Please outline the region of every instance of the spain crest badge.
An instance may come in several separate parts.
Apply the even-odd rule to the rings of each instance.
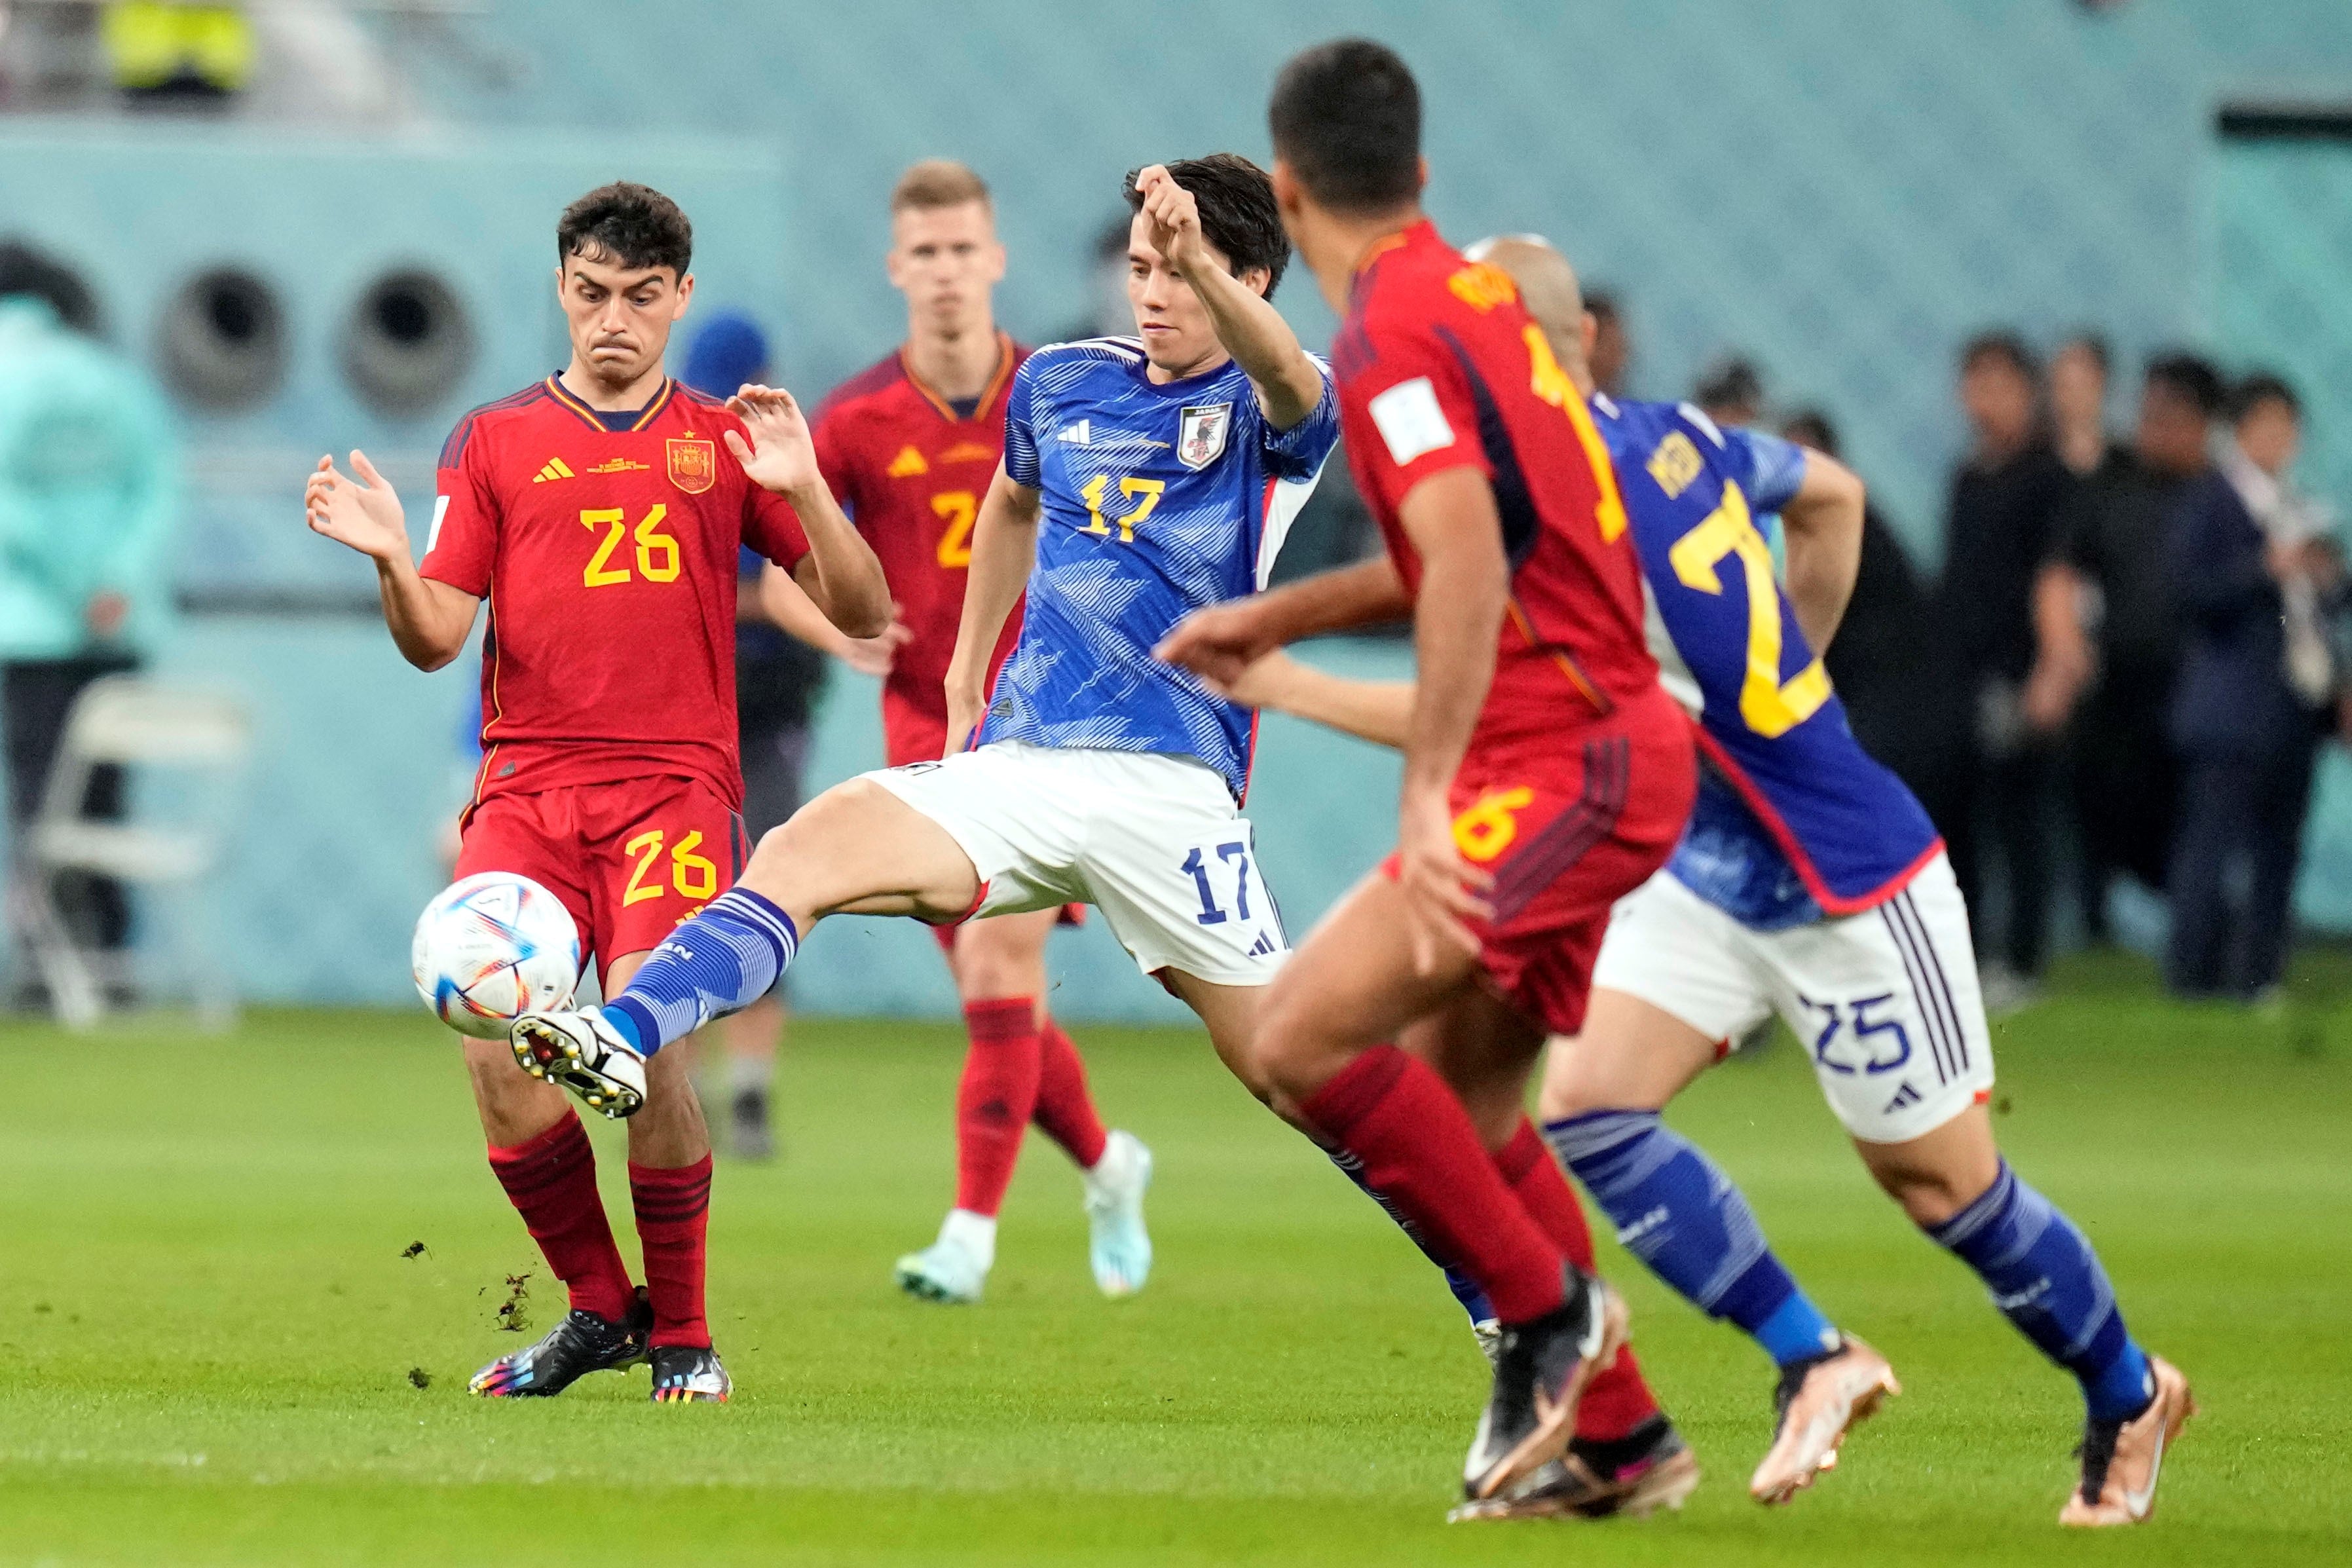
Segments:
[[[709,489],[716,480],[716,445],[712,440],[689,437],[666,440],[668,477],[681,490],[688,494],[700,494]]]

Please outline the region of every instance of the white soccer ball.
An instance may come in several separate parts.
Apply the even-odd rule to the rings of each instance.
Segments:
[[[575,923],[561,900],[537,882],[516,874],[492,871],[470,876],[450,886],[428,904],[416,925],[412,952],[412,975],[421,997],[444,1022],[464,1035],[486,1038],[503,1037],[513,1019],[523,1012],[563,1007],[571,999],[581,973],[582,944]]]

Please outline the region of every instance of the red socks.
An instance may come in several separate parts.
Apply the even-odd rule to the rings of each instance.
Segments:
[[[1390,1044],[1365,1049],[1302,1108],[1311,1123],[1361,1162],[1365,1181],[1422,1230],[1437,1255],[1454,1258],[1486,1291],[1504,1323],[1527,1322],[1561,1306],[1565,1289],[1563,1252],[1531,1218],[1486,1152],[1460,1101],[1431,1067]]]
[[[668,1169],[629,1163],[630,1184],[654,1322],[650,1342],[653,1346],[709,1347],[711,1342],[705,1316],[706,1237],[712,1166],[709,1154],[690,1165]]]
[[[1034,997],[982,1000],[967,1004],[964,1012],[971,1042],[958,1092],[958,1209],[990,1217],[997,1215],[1015,1168],[1023,1138],[1039,1099],[1043,1052]]]
[[[568,1285],[570,1306],[615,1321],[625,1316],[635,1292],[615,1245],[597,1188],[593,1147],[577,1115],[567,1108],[556,1124],[519,1146],[488,1148],[488,1163],[555,1275]]]
[[[1058,1144],[1081,1169],[1090,1169],[1101,1159],[1108,1135],[1089,1094],[1084,1063],[1073,1042],[1049,1016],[1040,1026],[1041,1068],[1033,1120],[1035,1125]]]
[[[1531,1121],[1522,1118],[1509,1141],[1494,1157],[1496,1167],[1529,1216],[1570,1261],[1589,1272],[1596,1272],[1592,1241],[1581,1206],[1567,1179]],[[1643,1379],[1630,1344],[1591,1380],[1578,1410],[1577,1436],[1607,1442],[1627,1436],[1660,1411],[1656,1400]]]

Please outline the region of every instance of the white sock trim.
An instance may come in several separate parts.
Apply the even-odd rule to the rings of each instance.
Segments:
[[[941,1242],[953,1242],[976,1258],[983,1269],[992,1268],[998,1221],[993,1217],[961,1209],[950,1209],[942,1224],[939,1237]]]

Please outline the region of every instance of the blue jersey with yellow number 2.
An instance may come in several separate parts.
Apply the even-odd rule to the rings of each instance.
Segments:
[[[1152,657],[1156,644],[1191,611],[1263,589],[1287,528],[1308,496],[1338,437],[1338,408],[1327,366],[1321,400],[1299,424],[1276,431],[1265,418],[1246,374],[1233,361],[1192,377],[1156,384],[1138,340],[1107,337],[1039,349],[1017,371],[1008,402],[1004,464],[1009,479],[1043,495],[1035,559],[1019,644],[995,686],[981,742],[1017,740],[1045,747],[1156,752],[1193,757],[1219,773],[1238,799],[1245,788],[1254,731],[1253,714],[1211,694],[1196,677]]]
[[[1718,426],[1692,406],[1593,397],[1595,420],[1612,456],[1651,603],[1651,640],[1664,685],[1697,717],[1705,768],[1691,822],[1667,868],[1694,891],[1750,927],[1770,930],[1868,909],[1895,893],[1939,846],[1936,829],[1906,786],[1856,742],[1821,660],[1808,645],[1777,575],[1761,522],[1798,491],[1806,461],[1803,449],[1774,437]]]

